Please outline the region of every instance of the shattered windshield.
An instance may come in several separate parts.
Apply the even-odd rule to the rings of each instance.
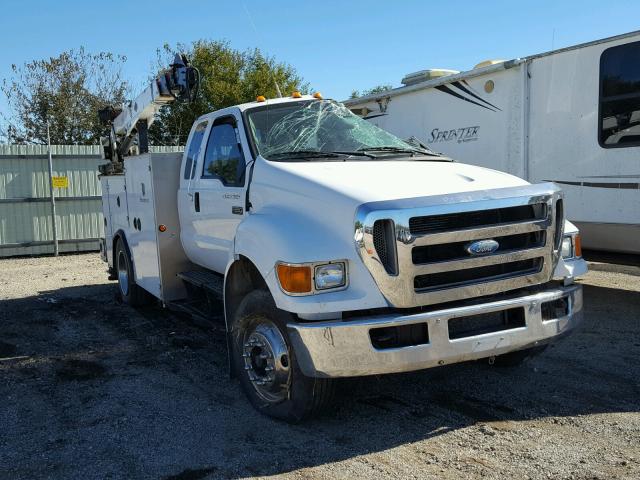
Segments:
[[[247,112],[249,130],[259,154],[270,160],[282,160],[290,158],[324,158],[351,156],[362,156],[377,159],[379,155],[402,154],[412,154],[435,155],[428,150],[408,143],[364,120],[354,114],[343,105],[333,101],[306,101],[281,103],[252,109]]]

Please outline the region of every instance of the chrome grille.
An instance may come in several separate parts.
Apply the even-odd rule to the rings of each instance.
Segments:
[[[483,191],[364,204],[358,210],[356,217],[356,245],[359,253],[380,289],[391,305],[401,308],[433,304],[502,292],[549,281],[558,259],[558,239],[563,220],[560,215],[556,218],[556,202],[560,201],[561,193],[554,183],[546,183]],[[486,254],[472,255],[467,248],[472,242],[487,239],[495,240],[499,245],[496,250]]]

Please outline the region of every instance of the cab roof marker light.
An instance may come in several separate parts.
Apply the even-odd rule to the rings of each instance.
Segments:
[[[266,100],[265,96],[261,95],[258,95],[256,98],[256,102],[261,103],[266,101]]]

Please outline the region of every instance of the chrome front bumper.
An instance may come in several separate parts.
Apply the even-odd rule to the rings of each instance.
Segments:
[[[302,372],[309,377],[346,377],[411,371],[498,355],[544,343],[574,328],[582,320],[582,288],[579,284],[566,287],[559,287],[521,297],[404,316],[392,315],[341,321],[298,323],[288,323],[288,331]],[[523,306],[525,325],[521,327],[451,340],[449,336],[448,323],[450,319],[500,311]],[[429,343],[389,349],[375,349],[371,341],[370,330],[374,328],[410,325],[417,323],[427,323]],[[567,297],[568,303],[568,315],[547,320],[542,319],[541,304]]]

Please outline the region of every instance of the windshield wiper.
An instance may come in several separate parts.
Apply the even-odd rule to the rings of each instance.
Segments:
[[[358,151],[365,152],[371,152],[369,151],[378,152],[403,153],[412,153],[410,154],[419,153],[426,154],[426,152],[418,149],[397,147],[389,146],[380,146],[378,147],[362,147],[358,149]]]
[[[366,157],[374,159],[379,157],[364,151],[327,151],[305,150],[295,150],[297,151],[280,152],[266,156],[271,159],[280,158],[278,159],[287,158],[337,158],[351,156]]]
[[[356,151],[332,151],[332,153],[336,153],[337,154],[353,156],[368,157],[374,159],[378,158],[378,157],[367,152],[359,149]]]
[[[389,146],[385,146],[381,147],[361,147],[358,151],[371,152],[383,152],[381,153],[389,152],[387,153],[410,154],[412,158],[415,155],[417,155],[430,158],[439,161],[452,161],[448,157],[444,157],[443,155],[428,151],[423,150],[418,148],[414,149],[410,148],[393,147]]]
[[[265,157],[270,159],[279,158],[314,158],[325,157],[334,158],[343,156],[344,155],[337,152],[328,152],[312,150],[295,150],[293,151],[278,152],[271,154],[266,154]]]

